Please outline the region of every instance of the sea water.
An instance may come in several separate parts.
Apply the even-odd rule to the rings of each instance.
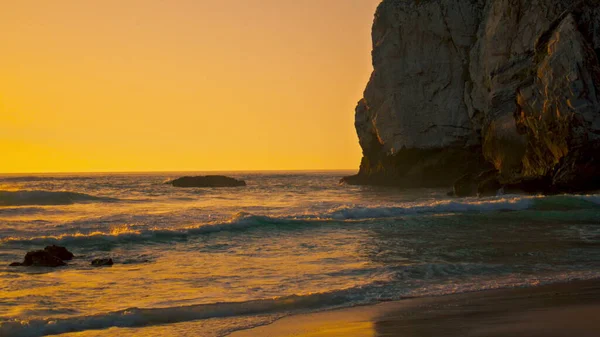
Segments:
[[[185,173],[12,175],[0,175],[0,336],[139,336],[174,335],[223,336],[234,331],[265,324],[288,315],[421,296],[435,296],[496,288],[527,286],[600,276],[600,195],[519,196],[507,195],[488,198],[448,198],[445,190],[347,186],[338,184],[339,178],[352,172],[233,172],[227,174],[247,181],[247,187],[225,188],[177,188],[164,183]],[[10,262],[22,260],[26,252],[54,244],[65,246],[77,256],[65,268],[7,267]],[[109,257],[116,263],[111,267],[91,267],[91,259]]]

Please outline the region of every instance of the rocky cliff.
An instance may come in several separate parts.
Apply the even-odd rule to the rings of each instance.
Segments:
[[[384,0],[378,7],[372,29],[374,71],[356,109],[355,124],[363,154],[359,174],[344,179],[350,184],[378,184],[417,187],[450,186],[459,178],[475,181],[477,176],[493,177],[497,185],[518,188],[531,192],[572,192],[600,188],[600,0],[575,1],[551,0]]]

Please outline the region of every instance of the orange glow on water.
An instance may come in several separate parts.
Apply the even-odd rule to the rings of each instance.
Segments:
[[[0,143],[4,151],[0,172],[195,170],[301,169],[357,168],[360,154],[353,125],[353,110],[370,72],[370,28],[374,11],[379,0],[317,0],[157,1],[63,1],[4,1],[0,6],[0,43],[3,47],[0,56]]]

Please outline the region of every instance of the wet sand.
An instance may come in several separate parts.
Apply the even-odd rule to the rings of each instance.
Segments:
[[[234,333],[232,337],[264,336],[281,337],[285,336],[328,337],[354,336],[358,337],[395,336],[433,337],[438,336],[511,337],[600,337],[600,280],[590,280],[526,288],[494,290],[429,298],[418,298],[311,314],[290,316],[268,325]]]

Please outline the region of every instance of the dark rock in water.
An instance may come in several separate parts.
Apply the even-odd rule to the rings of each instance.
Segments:
[[[494,169],[482,172],[478,175],[470,174],[466,174],[456,180],[453,187],[454,189],[454,195],[458,197],[467,197],[476,195],[480,197],[487,196],[495,196],[503,186],[499,181],[498,176],[498,172]]]
[[[54,267],[63,266],[67,264],[62,260],[70,260],[75,256],[64,247],[53,245],[44,248],[44,250],[40,250],[28,252],[25,256],[23,263],[15,262],[12,263],[8,266],[29,266],[50,267]]]
[[[498,192],[503,186],[498,180],[496,177],[489,177],[486,179],[484,179],[480,182],[479,183],[477,187],[477,195],[480,197],[490,196],[494,196],[498,195]]]
[[[25,266],[48,267],[54,267],[63,266],[67,264],[62,260],[49,252],[45,250],[38,250],[36,251],[28,252],[25,257],[22,263],[15,262],[10,264],[10,266]]]
[[[74,255],[64,247],[60,246],[53,245],[51,246],[45,246],[44,250],[64,261],[73,259]]]
[[[534,178],[522,178],[524,179],[516,180],[512,181],[504,185],[504,189],[506,193],[513,194],[545,194],[549,195],[553,194],[560,193],[557,189],[553,188],[552,183],[549,178],[536,179]]]
[[[600,190],[600,140],[586,147],[583,147],[573,150],[559,162],[558,167],[555,171],[552,177],[552,186],[555,186],[557,191],[572,192],[588,192],[596,190]]]
[[[94,259],[91,263],[92,266],[97,266],[95,267],[104,266],[111,266],[113,265],[113,261],[112,258],[97,258],[99,259]]]
[[[454,195],[458,197],[466,197],[475,195],[477,191],[477,185],[474,178],[472,174],[466,174],[456,180],[453,187]]]
[[[219,175],[208,175],[206,176],[187,176],[179,178],[169,182],[168,183],[176,187],[233,187],[246,186],[245,181],[225,176]]]
[[[503,187],[499,180],[499,174],[497,170],[493,169],[491,170],[485,171],[478,175],[475,180],[477,184],[477,197],[496,196],[501,188]]]
[[[28,252],[25,257],[24,261],[22,265],[27,266],[33,266],[54,267],[63,266],[67,264],[63,260],[51,253],[45,250],[37,250],[39,251]]]

